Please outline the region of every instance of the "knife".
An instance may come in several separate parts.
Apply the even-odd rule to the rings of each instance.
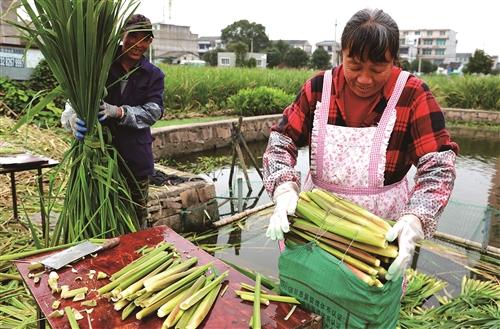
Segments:
[[[100,251],[109,249],[119,244],[120,240],[119,238],[113,238],[107,240],[101,245],[93,243],[87,240],[79,244],[49,256],[40,261],[45,267],[57,270],[87,255]]]

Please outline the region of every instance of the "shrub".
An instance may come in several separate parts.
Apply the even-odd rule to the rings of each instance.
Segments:
[[[228,100],[229,105],[234,108],[234,113],[245,116],[260,115],[281,113],[285,107],[293,101],[294,96],[286,93],[280,89],[262,86],[252,89],[247,88],[241,90],[235,95],[231,96]]]

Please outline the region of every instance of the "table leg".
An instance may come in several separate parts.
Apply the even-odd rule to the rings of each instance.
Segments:
[[[40,308],[40,307],[37,306],[37,329],[46,329],[45,318],[43,313]]]
[[[18,216],[17,201],[16,184],[15,177],[15,173],[13,172],[10,173],[11,187],[11,192],[13,205],[14,219],[15,220],[19,220]]]
[[[48,233],[48,229],[46,221],[45,211],[44,202],[44,197],[43,199],[44,193],[43,186],[42,169],[38,167],[38,183],[39,191],[40,207],[40,211],[42,230],[42,238],[46,238]]]

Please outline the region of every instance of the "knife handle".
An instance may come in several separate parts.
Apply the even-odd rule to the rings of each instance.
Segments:
[[[114,238],[108,239],[102,244],[101,249],[101,250],[105,250],[110,249],[114,247],[120,243],[120,238],[118,237]]]

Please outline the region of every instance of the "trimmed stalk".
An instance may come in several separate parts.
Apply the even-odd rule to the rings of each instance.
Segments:
[[[250,294],[239,294],[239,297],[243,300],[247,301],[254,302],[254,294],[252,293],[248,293]],[[261,296],[260,299],[260,303],[266,305],[266,306],[270,304],[270,303],[269,299],[267,299]]]
[[[200,300],[212,290],[216,285],[220,283],[228,276],[229,272],[230,271],[225,271],[211,282],[186,300],[181,303],[180,306],[181,310],[186,310],[192,306]]]
[[[386,248],[388,243],[384,236],[381,234],[376,234],[369,230],[361,226],[327,213],[317,206],[299,199],[297,205],[296,211],[302,216],[308,219],[320,227],[329,231],[354,240],[379,247]]]
[[[204,283],[205,283],[206,277],[202,274],[189,289],[185,296],[170,313],[164,323],[164,325],[165,325],[169,328],[173,326],[178,322],[185,312],[185,310],[180,309],[180,305],[187,299],[201,289]]]
[[[174,263],[174,259],[169,259],[168,261],[158,267],[150,273],[140,280],[131,285],[121,292],[118,296],[118,298],[125,299],[129,296],[132,295],[138,291],[143,287],[143,282],[147,279],[159,273],[170,266],[170,265]]]
[[[188,297],[187,291],[189,287],[185,287],[187,288],[182,288],[175,292],[171,294],[172,298],[161,306],[158,310],[157,312],[157,316],[161,318],[166,316],[169,315],[172,310],[184,299]]]
[[[341,204],[347,209],[360,215],[376,224],[387,231],[391,228],[390,224],[386,221],[378,216],[350,201],[336,196],[332,194],[322,191],[327,197],[330,197]],[[315,189],[313,191],[315,192],[319,189]]]
[[[362,281],[369,285],[370,286],[374,286],[375,284],[373,277],[361,271],[355,267],[347,263],[345,263],[346,267],[350,269],[356,277],[357,277]]]
[[[329,198],[326,192],[320,190],[316,190],[313,192],[308,192],[307,195],[321,208],[325,211],[333,214],[341,218],[367,228],[375,233],[386,235],[384,234],[388,231],[386,229],[381,227],[370,220],[363,217],[357,214],[347,211],[342,208],[338,206],[339,202],[335,201],[332,202],[331,198]]]
[[[71,307],[68,306],[64,308],[64,310],[70,324],[71,329],[78,329],[80,328],[78,324],[73,311]]]
[[[261,286],[261,277],[260,273],[257,273],[255,285],[254,300],[253,305],[252,324],[252,328],[255,329],[260,329],[261,327],[260,303],[260,294],[261,294],[260,290]]]
[[[131,302],[124,308],[122,312],[121,319],[124,320],[134,311],[137,306],[132,302]]]
[[[112,275],[111,275],[110,279],[111,281],[115,280],[119,277],[133,269],[139,266],[161,252],[172,246],[171,244],[167,243],[160,243],[154,250],[138,258],[127,265]]]
[[[209,267],[213,265],[211,261],[210,263],[200,266],[196,268],[197,270],[185,277],[164,289],[159,292],[151,298],[145,301],[145,306],[149,306],[157,302],[167,296],[174,291],[183,286],[187,283],[197,278],[205,272]]]
[[[67,299],[68,298],[72,298],[78,295],[79,294],[85,294],[88,292],[88,288],[87,287],[84,287],[80,288],[71,290],[67,290],[63,289],[61,292],[61,298]],[[66,287],[65,285],[64,287]]]
[[[197,268],[189,268],[197,262],[197,259],[192,260],[194,261],[184,262],[164,272],[145,280],[144,285],[146,291],[151,292],[155,292],[163,289],[173,282],[193,272]]]
[[[245,283],[240,283],[241,288],[246,289],[253,292],[255,291],[255,287],[249,284]],[[266,290],[262,289],[261,288],[261,292],[264,293],[269,293]]]
[[[293,221],[292,226],[311,233],[315,235],[321,236],[331,240],[350,245],[357,248],[370,253],[378,255],[392,258],[396,258],[398,254],[397,246],[390,244],[385,248],[376,247],[359,242],[350,240],[343,237],[339,235],[326,231],[312,223],[305,220],[296,218],[292,218],[291,221]]]
[[[328,252],[337,258],[342,261],[350,264],[356,267],[366,273],[372,275],[376,275],[377,271],[370,266],[363,262],[350,256],[343,253],[334,248],[323,243],[315,240],[315,238],[310,236],[295,229],[291,228],[292,232],[309,241],[313,241],[317,243],[322,249]]]
[[[294,297],[277,295],[265,294],[261,294],[261,303],[263,298],[264,299],[271,301],[282,302],[293,304],[300,304],[300,302],[296,299]],[[245,295],[247,296],[251,296],[253,301],[254,293],[252,292],[243,291],[239,290],[236,290],[235,293],[239,296],[241,297]]]
[[[188,329],[194,329],[198,327],[203,321],[211,309],[217,297],[222,285],[220,282],[219,284],[212,289],[203,299],[197,306],[194,312],[185,328]]]

